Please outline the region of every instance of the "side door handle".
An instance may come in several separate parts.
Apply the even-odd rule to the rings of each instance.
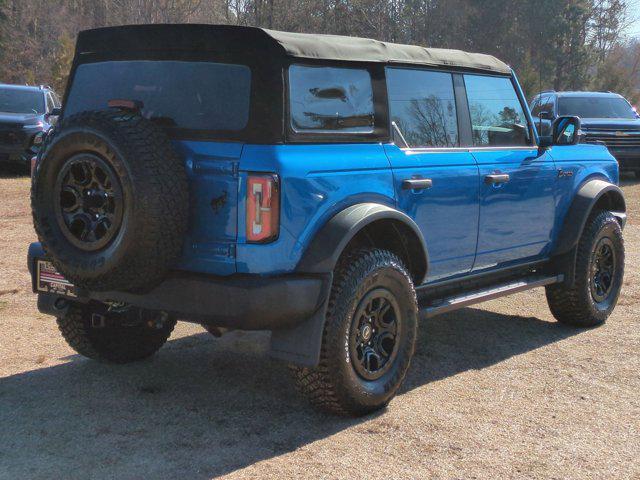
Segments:
[[[402,181],[402,189],[407,190],[418,190],[427,189],[431,188],[433,184],[432,179],[424,178],[418,179],[406,179]]]
[[[509,174],[491,174],[485,176],[484,179],[485,184],[501,184],[509,182],[510,178]]]

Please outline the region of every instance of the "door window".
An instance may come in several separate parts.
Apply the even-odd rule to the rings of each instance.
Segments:
[[[448,73],[413,69],[387,68],[386,73],[390,114],[391,120],[395,122],[410,147],[454,147],[459,145],[458,124],[452,75]]]
[[[475,146],[528,146],[531,142],[527,121],[524,111],[510,78],[475,75],[464,75],[471,119],[473,136],[473,142]]]
[[[289,69],[289,91],[291,126],[295,132],[324,133],[372,133],[374,128],[374,108],[372,82],[369,72],[363,69],[324,67],[315,67],[299,65],[292,65]]]

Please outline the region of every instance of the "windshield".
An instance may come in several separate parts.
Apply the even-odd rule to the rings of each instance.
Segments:
[[[567,115],[578,116],[582,118],[615,118],[634,119],[638,117],[635,112],[627,101],[619,97],[561,97],[559,100],[559,115]]]
[[[44,98],[43,94],[38,91],[25,90],[14,88],[0,88],[0,112],[9,113],[24,113],[41,114],[45,112]]]
[[[142,115],[155,121],[164,126],[195,130],[209,130],[238,131],[244,129],[248,122],[250,99],[251,71],[247,66],[241,65],[201,62],[161,61],[109,61],[79,65],[75,74],[65,109],[65,116],[82,111],[107,109],[109,100],[135,100],[143,103]]]

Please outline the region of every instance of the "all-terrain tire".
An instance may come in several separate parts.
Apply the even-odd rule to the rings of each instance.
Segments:
[[[312,368],[291,367],[293,372],[298,388],[316,407],[334,414],[353,416],[363,415],[385,407],[400,387],[408,370],[414,351],[417,332],[417,300],[412,280],[403,262],[393,252],[377,249],[357,249],[344,255],[336,268],[326,316],[319,366]],[[394,303],[393,314],[397,321],[395,355],[389,355],[389,364],[379,378],[372,379],[364,378],[357,370],[358,355],[351,347],[353,339],[363,338],[361,333],[356,327],[357,313],[362,311],[363,302],[378,292],[391,297]]]
[[[71,305],[67,311],[66,315],[57,319],[58,327],[69,346],[78,353],[88,358],[108,363],[124,364],[141,360],[153,355],[165,344],[176,324],[176,320],[168,317],[159,320],[159,314],[135,309],[131,309],[125,313],[117,314],[97,311],[87,306]],[[92,315],[100,314],[101,323],[97,325]]]
[[[561,323],[581,327],[594,327],[605,322],[616,305],[623,282],[624,268],[624,244],[620,225],[616,219],[610,212],[602,211],[593,213],[588,220],[577,246],[577,250],[575,270],[575,280],[572,285],[568,286],[562,283],[546,286],[546,294],[549,307],[554,317]],[[599,267],[597,262],[599,249],[606,244],[613,256],[612,265],[613,267],[608,290],[606,295],[599,295],[597,291],[599,287],[595,279],[599,272]]]
[[[33,181],[31,198],[33,219],[37,235],[51,261],[66,278],[79,287],[95,291],[125,290],[134,291],[149,290],[162,281],[168,270],[180,257],[188,220],[188,184],[184,164],[174,150],[166,134],[157,125],[135,113],[111,109],[107,110],[83,112],[64,119],[45,139]],[[112,209],[105,213],[100,228],[104,243],[100,245],[95,229],[93,238],[85,234],[97,224],[90,219],[99,217],[96,208]],[[98,169],[101,181],[114,192],[100,191],[97,185]],[[71,222],[77,205],[81,208],[77,224]],[[98,191],[105,199],[92,197]]]

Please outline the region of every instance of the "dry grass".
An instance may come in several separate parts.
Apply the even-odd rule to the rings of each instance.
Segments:
[[[0,186],[0,479],[96,478],[304,478],[640,478],[640,330],[637,320],[640,302],[640,183],[627,180],[624,185],[631,217],[625,234],[628,254],[626,282],[618,308],[605,327],[585,331],[563,327],[552,320],[541,291],[532,291],[427,321],[421,325],[419,347],[404,389],[384,413],[361,419],[338,419],[313,412],[295,393],[285,366],[267,357],[268,338],[262,333],[235,333],[216,340],[195,325],[180,324],[168,345],[152,360],[129,366],[100,365],[73,354],[58,333],[54,321],[36,310],[25,263],[26,247],[34,238],[28,203],[29,179],[4,177]]]

